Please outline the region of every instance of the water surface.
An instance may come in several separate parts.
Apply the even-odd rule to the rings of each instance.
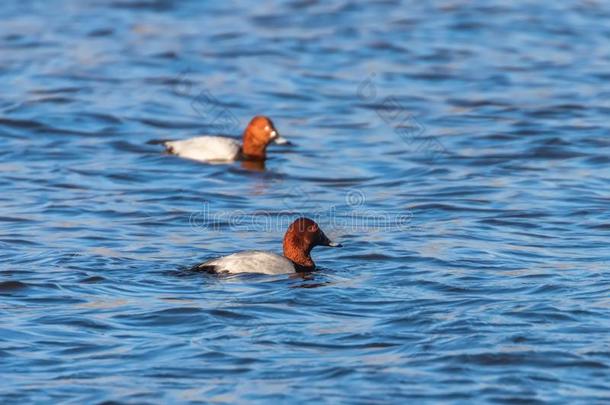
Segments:
[[[0,9],[0,359],[2,402],[68,403],[181,403],[294,402],[353,403],[456,402],[601,403],[609,401],[610,361],[610,124],[610,6],[600,1],[569,1],[543,5],[528,1],[437,1],[427,5],[413,1],[273,1],[253,2],[28,0],[3,3]],[[315,217],[328,235],[342,242],[344,249],[315,249],[314,257],[321,269],[310,277],[215,277],[189,272],[185,268],[208,258],[244,249],[280,250],[286,223],[302,214]],[[211,132],[238,136],[252,115],[267,114],[293,146],[271,146],[266,167],[204,165],[163,154],[150,140],[180,138]]]

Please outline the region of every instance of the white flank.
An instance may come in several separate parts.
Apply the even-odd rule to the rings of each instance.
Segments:
[[[183,140],[173,141],[169,141],[164,144],[170,153],[185,158],[205,162],[230,162],[235,160],[239,157],[240,145],[239,141],[231,138],[214,136],[202,136]]]
[[[245,251],[214,259],[204,263],[200,266],[216,266],[216,272],[241,273],[283,274],[294,273],[295,269],[293,263],[284,257],[271,252],[257,251]]]

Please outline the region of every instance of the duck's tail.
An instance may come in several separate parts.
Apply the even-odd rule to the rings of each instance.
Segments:
[[[168,153],[173,153],[173,149],[168,143],[172,141],[171,139],[155,140],[154,139],[147,142],[145,142],[149,145],[163,145]]]
[[[147,142],[146,143],[146,144],[153,145],[164,145],[168,142],[173,141],[169,139],[156,140],[154,139]]]
[[[218,267],[214,265],[209,265],[205,263],[197,265],[196,265],[190,268],[190,271],[197,272],[203,272],[211,274],[218,274]]]

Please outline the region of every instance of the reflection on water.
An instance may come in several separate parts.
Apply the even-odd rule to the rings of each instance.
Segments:
[[[246,170],[256,172],[261,172],[265,170],[265,163],[264,161],[252,160],[245,160],[240,162],[241,167]]]
[[[0,9],[0,310],[1,398],[6,402],[354,402],[442,402],[605,402],[610,378],[609,254],[610,142],[608,136],[610,47],[609,6],[596,0],[555,3],[468,1],[411,2],[295,1],[218,3],[193,1],[95,1],[58,0],[52,5],[36,1],[5,2]],[[312,255],[322,270],[306,276],[214,276],[186,270],[208,258],[244,249],[280,250],[287,221],[301,214],[316,216],[326,233],[346,245],[341,251],[315,250]],[[148,141],[217,133],[238,137],[251,116],[268,114],[294,146],[270,146],[266,164],[207,165],[170,156]]]

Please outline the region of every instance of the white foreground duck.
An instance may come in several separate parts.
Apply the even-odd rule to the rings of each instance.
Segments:
[[[268,251],[245,251],[214,259],[195,266],[193,269],[216,273],[228,273],[232,274],[241,273],[284,274],[299,272],[309,272],[315,270],[315,264],[310,255],[312,249],[316,246],[340,247],[343,245],[331,241],[313,220],[306,218],[299,218],[289,226],[283,241],[283,256]]]

